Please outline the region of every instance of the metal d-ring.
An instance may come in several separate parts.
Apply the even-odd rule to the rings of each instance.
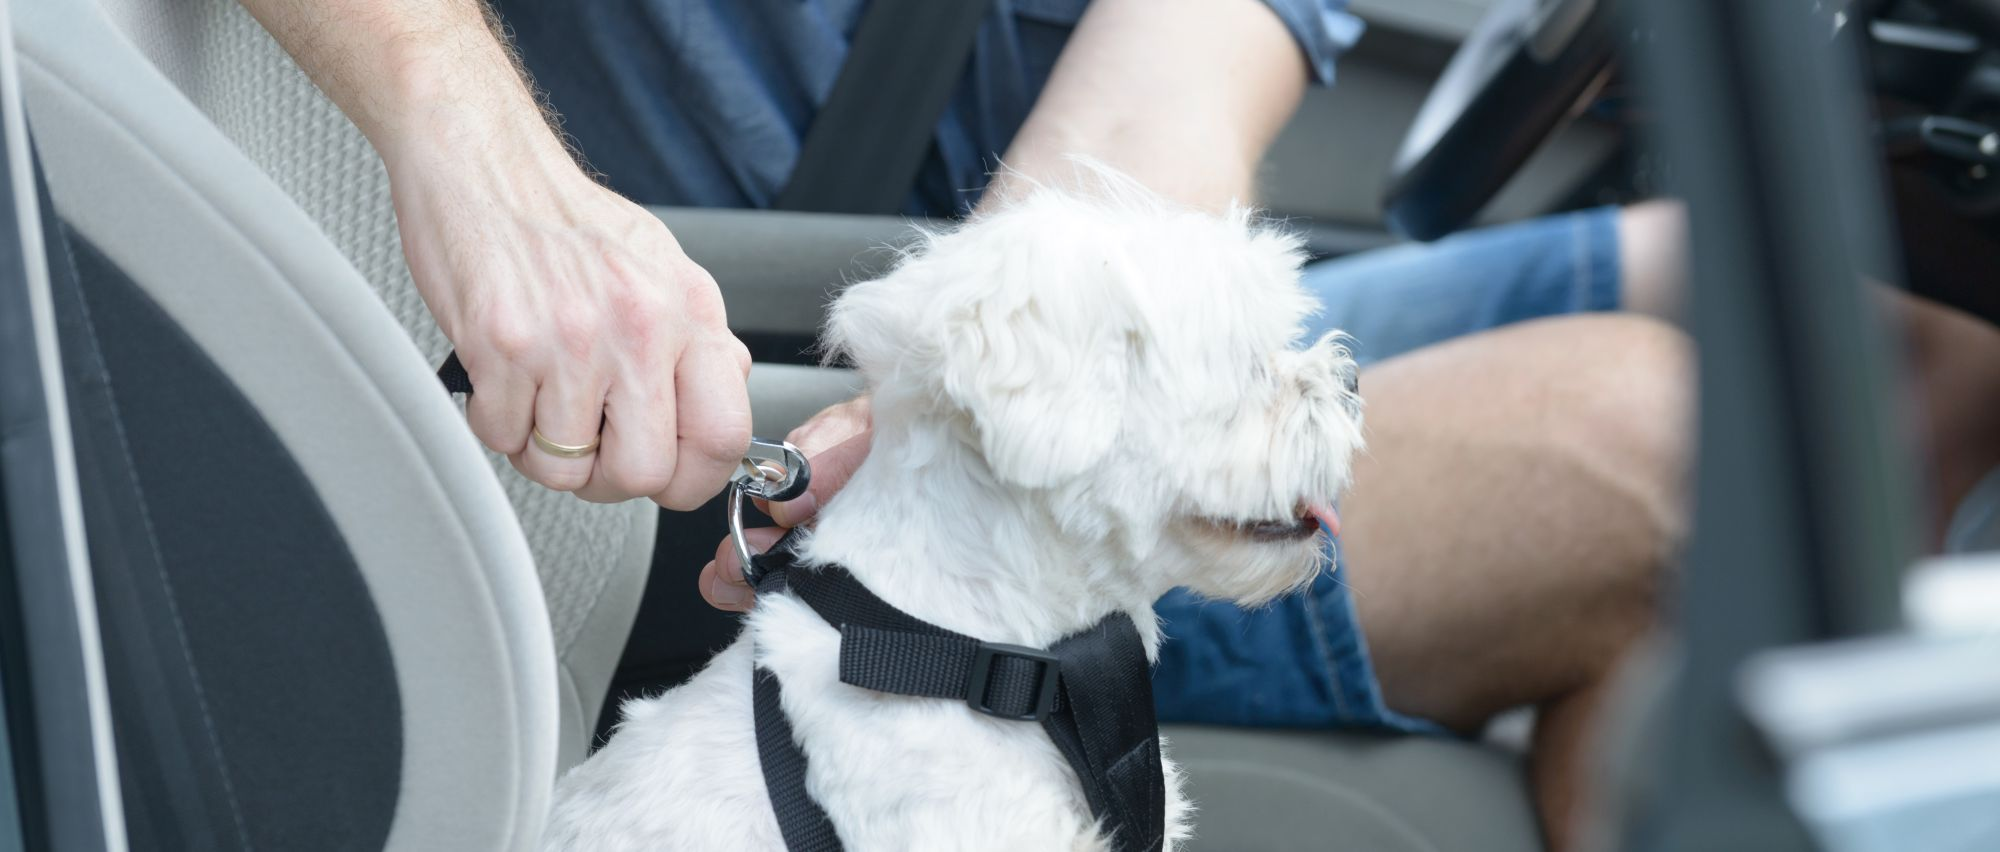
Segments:
[[[774,502],[785,502],[803,495],[809,487],[811,475],[810,467],[803,453],[788,442],[753,438],[741,464],[741,468],[735,479],[747,484],[752,496]]]
[[[743,505],[749,498],[743,483],[732,479],[727,488],[726,495],[729,536],[739,560],[744,581],[753,588],[757,585],[757,574],[753,561],[753,556],[747,544],[743,522]]]

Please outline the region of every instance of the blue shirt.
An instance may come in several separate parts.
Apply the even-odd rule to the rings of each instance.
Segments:
[[[763,208],[772,204],[790,176],[806,129],[836,80],[865,0],[500,0],[495,4],[515,33],[520,53],[581,152],[614,189],[643,204]],[[935,142],[905,211],[914,215],[953,215],[971,208],[991,169],[1026,117],[1088,0],[996,0],[979,33],[965,76],[935,131]],[[1264,0],[1293,34],[1320,84],[1332,83],[1335,59],[1361,35],[1362,23],[1344,10],[1347,0]]]

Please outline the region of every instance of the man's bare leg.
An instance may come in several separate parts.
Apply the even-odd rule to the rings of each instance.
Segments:
[[[1553,848],[1564,849],[1580,754],[1600,696],[1619,659],[1652,622],[1661,578],[1685,526],[1681,492],[1691,435],[1690,354],[1683,335],[1661,323],[1627,315],[1595,315],[1525,323],[1443,344],[1384,362],[1363,375],[1370,446],[1342,509],[1348,520],[1343,545],[1354,597],[1390,707],[1467,731],[1476,730],[1497,713],[1523,705],[1541,708],[1530,760],[1539,811]]]
[[[1917,419],[1913,432],[1921,438],[1925,471],[1922,479],[1928,512],[1927,549],[1939,549],[1954,508],[1988,472],[2000,466],[2000,331],[1982,319],[1893,290],[1888,300],[1890,314],[1903,332],[1905,380]]]
[[[1905,424],[1916,440],[1923,463],[1921,482],[1928,512],[1927,546],[1938,548],[1954,509],[1983,476],[2000,464],[2000,328],[1985,320],[1891,287],[1878,287],[1884,316],[1904,344],[1899,386],[1904,390],[1903,409],[1915,418]],[[1685,288],[1687,227],[1684,204],[1671,199],[1644,202],[1621,210],[1617,222],[1622,310],[1670,320],[1679,316]]]

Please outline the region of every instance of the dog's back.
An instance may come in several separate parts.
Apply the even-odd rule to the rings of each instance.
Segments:
[[[839,635],[797,600],[763,600],[743,635],[687,684],[656,697],[629,701],[611,743],[560,781],[545,843],[552,850],[784,850],[761,771],[751,711],[752,644],[757,643],[761,661],[786,684],[784,707],[808,760],[808,787],[851,850],[956,850],[1041,849],[1092,852],[1108,848],[1096,830],[1073,776],[1039,727],[977,715],[963,705],[870,693],[839,685],[835,664]]]

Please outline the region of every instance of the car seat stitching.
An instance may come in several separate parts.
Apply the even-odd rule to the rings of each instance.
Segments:
[[[209,703],[192,651],[171,579],[165,567],[165,559],[160,551],[157,532],[136,471],[136,465],[113,388],[112,376],[95,345],[85,350],[92,363],[85,365],[102,377],[106,391],[106,400],[112,415],[110,419],[118,449],[125,463],[121,466],[128,484],[139,498],[137,502],[140,522],[146,537],[146,543],[152,551],[180,652],[188,670],[204,731],[212,753],[216,759],[222,787],[240,847],[246,850],[253,849],[230,774],[230,770],[209,710]],[[67,238],[62,236],[68,227],[57,221],[58,240],[65,262],[72,271],[78,268],[73,250]],[[87,300],[78,298],[78,309],[87,328],[94,328]]]

